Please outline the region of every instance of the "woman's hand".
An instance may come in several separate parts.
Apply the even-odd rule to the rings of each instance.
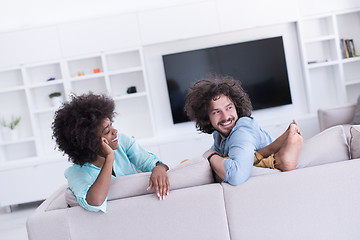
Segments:
[[[148,191],[152,189],[154,186],[156,194],[159,198],[160,200],[164,199],[165,195],[169,195],[170,185],[167,172],[168,168],[167,165],[161,163],[157,163],[157,165],[153,168],[152,173],[150,177],[149,183],[149,187],[147,189]]]
[[[106,138],[102,137],[101,140],[101,151],[104,157],[106,158],[106,156],[113,155],[114,155],[114,151],[113,150],[109,145],[109,143]]]

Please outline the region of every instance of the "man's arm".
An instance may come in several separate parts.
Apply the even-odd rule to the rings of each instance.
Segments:
[[[211,167],[213,170],[221,180],[225,180],[224,179],[226,172],[224,165],[225,158],[222,157],[221,154],[220,154],[213,150],[210,150],[204,154],[204,157],[208,159],[209,162]],[[214,154],[212,153],[218,153],[216,154],[212,155]],[[210,155],[210,160],[209,158]]]
[[[252,170],[253,163],[254,159],[254,148],[249,139],[243,141],[239,141],[236,139],[232,139],[230,145],[229,152],[229,156],[225,158],[220,155],[211,155],[214,153],[219,153],[211,149],[203,155],[209,160],[211,167],[218,177],[232,185],[237,185],[241,184],[246,181],[249,177]],[[210,157],[210,161],[208,158]]]

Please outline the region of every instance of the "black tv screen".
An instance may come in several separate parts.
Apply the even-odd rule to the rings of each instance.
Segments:
[[[220,46],[177,53],[162,56],[165,72],[172,114],[174,124],[189,121],[184,111],[185,99],[189,85],[197,80],[205,78],[211,73],[231,76],[240,81],[247,92],[252,102],[254,110],[262,109],[285,105],[292,103],[282,36],[270,38]]]

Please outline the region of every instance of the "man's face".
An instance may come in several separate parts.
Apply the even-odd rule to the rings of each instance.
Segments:
[[[228,136],[235,125],[238,118],[236,108],[234,104],[231,99],[224,95],[220,95],[216,100],[211,100],[210,104],[209,113],[209,117],[211,124],[224,138]]]

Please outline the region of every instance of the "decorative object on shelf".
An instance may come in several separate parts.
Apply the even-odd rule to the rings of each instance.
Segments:
[[[49,95],[50,100],[51,98],[52,104],[53,106],[57,108],[59,108],[62,102],[61,92],[54,92],[50,94]]]
[[[52,78],[47,79],[47,81],[52,81],[56,79],[55,77],[50,77]]]
[[[84,76],[85,75],[84,72],[80,72],[76,74],[75,77]]]
[[[93,71],[96,75],[96,73],[100,73],[100,69],[99,68],[95,68],[94,70],[93,68]]]
[[[308,61],[308,64],[325,63],[330,61],[327,59],[323,60],[318,60]]]
[[[128,94],[135,93],[137,92],[136,86],[132,86],[128,88],[127,91]]]
[[[22,117],[12,117],[11,121],[8,124],[3,118],[1,122],[2,130],[2,136],[3,140],[8,141],[10,141],[17,140],[19,135],[18,133],[18,129],[16,128],[20,122],[21,118]]]
[[[342,53],[342,57],[345,58],[356,57],[360,55],[356,54],[355,48],[354,44],[353,39],[340,39],[340,48]]]

